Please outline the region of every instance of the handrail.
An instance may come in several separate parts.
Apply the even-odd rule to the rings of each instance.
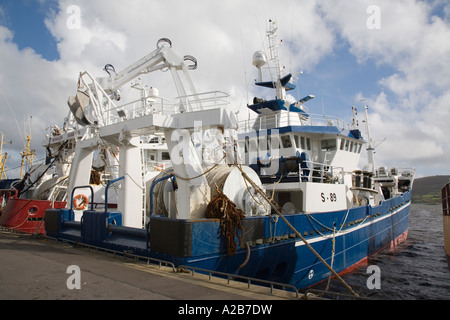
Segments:
[[[147,96],[119,105],[115,104],[97,81],[89,72],[86,71],[80,74],[80,82],[86,89],[89,93],[94,109],[95,116],[102,121],[102,124],[107,125],[120,121],[121,117],[114,114],[114,111],[131,111],[130,119],[132,119],[147,115],[148,107],[155,106],[158,111],[150,112],[163,115],[174,114],[181,112],[177,107],[184,98],[190,106],[196,104],[197,108],[191,107],[192,111],[215,108],[221,106],[227,106],[229,103],[228,99],[229,95],[227,93],[219,91],[213,91],[176,97],[177,101],[173,101],[157,96]],[[99,92],[107,99],[107,107],[102,107],[97,97]],[[86,76],[93,82],[91,87],[82,77]],[[142,106],[134,108],[134,104],[141,102]],[[151,104],[147,103],[149,98],[154,99]],[[133,106],[132,110],[127,109],[128,106]]]
[[[249,289],[252,281],[262,283],[270,286],[271,294],[273,291],[274,286],[281,287],[284,291],[286,287],[287,288],[291,288],[295,293],[297,298],[299,298],[299,291],[294,285],[282,283],[250,277],[212,270],[195,267],[191,266],[179,265],[178,268],[181,269],[188,269],[192,270],[192,276],[196,275],[195,274],[195,270],[200,272],[207,273],[211,279],[211,275],[213,274],[221,276],[226,276],[228,281],[236,279],[247,280],[248,285]]]
[[[126,176],[122,176],[118,178],[110,181],[105,188],[105,208],[104,212],[107,213],[108,211],[108,191],[110,186],[114,183],[124,179],[125,177]]]
[[[12,195],[17,197],[18,191],[19,190],[15,189],[11,188],[13,189],[0,189],[0,194],[4,194],[9,193]]]
[[[334,183],[343,184],[344,174],[344,169],[343,167],[328,165],[324,163],[315,162],[307,160],[306,159],[305,163],[309,164],[307,169],[303,168],[299,164],[299,173],[306,170],[310,172],[304,176],[302,174],[302,178],[307,178],[307,182],[315,182],[326,183],[328,182],[323,180],[331,179],[330,180],[328,183]],[[336,172],[340,172],[341,176],[340,180],[334,173]],[[326,174],[330,174],[331,176],[327,178]],[[327,166],[328,170],[324,170]],[[319,175],[315,175],[316,172]]]
[[[288,112],[278,114],[268,115],[262,117],[244,120],[239,121],[239,127],[238,132],[241,133],[252,130],[261,130],[274,128],[288,126],[335,126],[341,129],[349,129],[354,128],[352,124],[336,116],[331,116],[323,114],[308,114],[308,118],[300,118],[297,113]]]
[[[213,91],[208,92],[176,97],[175,101],[160,97],[147,96],[119,105],[113,105],[115,106],[102,112],[107,114],[107,117],[112,124],[113,120],[120,121],[121,117],[114,114],[114,111],[122,111],[126,110],[131,113],[128,116],[132,119],[137,118],[150,113],[162,115],[175,114],[181,112],[178,108],[181,100],[186,99],[186,101],[191,107],[192,111],[196,111],[202,109],[204,110],[222,106],[227,106],[229,103],[228,99],[229,95],[220,91]],[[133,107],[131,111],[130,109],[125,107],[133,106],[137,103],[143,103],[145,106]],[[155,110],[148,113],[144,112],[150,107],[153,107]],[[148,98],[154,99],[151,104],[146,103]],[[191,106],[197,106],[194,108]]]
[[[17,198],[18,196],[18,190],[16,189],[0,189],[0,209],[4,207],[2,206],[6,206],[7,201],[12,197],[13,198]]]
[[[115,258],[116,255],[123,256],[124,258],[129,257],[133,258],[136,260],[142,260],[140,261],[146,260],[148,266],[150,262],[159,264],[159,266],[164,265],[168,267],[172,268],[172,272],[175,272],[176,270],[174,263],[160,259],[145,256],[137,255],[125,250],[124,251],[120,251],[103,247],[96,246],[87,244],[66,239],[64,239],[64,242],[76,244],[76,247],[84,247],[88,249],[93,249],[97,251],[95,252],[101,251],[107,253],[113,254]],[[51,237],[46,234],[45,238],[53,240],[57,242],[61,242],[61,240],[57,238]]]

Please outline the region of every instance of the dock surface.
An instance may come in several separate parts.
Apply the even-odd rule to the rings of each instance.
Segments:
[[[171,268],[136,261],[103,253],[96,253],[86,249],[44,238],[32,238],[28,235],[18,234],[4,230],[0,230],[0,300],[7,300],[254,300],[276,300],[293,299],[293,295],[283,292],[279,294],[268,293],[268,288],[252,285],[249,290],[246,284],[228,285],[225,279],[209,280],[207,276],[200,274],[193,276],[189,273],[174,272]],[[78,274],[70,266],[75,266],[79,268],[79,282],[74,277]],[[74,285],[79,284],[79,289]]]

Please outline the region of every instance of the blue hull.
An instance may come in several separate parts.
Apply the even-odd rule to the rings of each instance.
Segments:
[[[135,254],[173,262],[176,266],[185,265],[293,285],[300,289],[312,286],[328,278],[330,272],[325,266],[282,220],[267,216],[245,218],[244,225],[243,244],[250,243],[250,254],[244,245],[232,256],[228,256],[224,239],[220,233],[219,221],[212,219],[190,220],[178,220],[161,217],[151,217],[149,231],[115,226],[105,227],[118,213],[109,213],[86,211],[82,223],[67,220],[67,209],[61,210],[48,210],[46,214],[46,231],[48,236],[70,241],[79,242],[119,251],[130,250]],[[330,265],[332,257],[333,238],[335,242],[335,250],[333,268],[338,273],[346,270],[399,239],[406,238],[408,230],[411,192],[407,192],[401,195],[385,201],[376,207],[364,206],[342,211],[310,214],[284,215],[291,224]],[[333,224],[337,231],[333,237]],[[244,267],[239,267],[249,258]]]

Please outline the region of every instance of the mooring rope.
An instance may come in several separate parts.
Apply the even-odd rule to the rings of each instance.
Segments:
[[[240,170],[243,177],[245,179],[251,184],[272,207],[274,210],[283,220],[290,229],[293,230],[297,237],[299,237],[304,243],[311,251],[325,266],[329,270],[354,296],[359,297],[359,296],[342,278],[317,252],[308,242],[292,225],[282,214],[274,204],[270,200],[265,194],[248,176],[235,162],[235,166]]]
[[[333,230],[332,247],[332,251],[331,262],[330,267],[333,268],[335,253],[335,237],[336,227],[334,226]],[[331,280],[331,274],[332,276],[331,272],[328,278],[328,282],[325,291],[328,291],[329,289],[330,284]]]

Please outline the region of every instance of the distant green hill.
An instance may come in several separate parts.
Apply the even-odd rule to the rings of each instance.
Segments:
[[[449,181],[450,175],[440,175],[438,176],[433,176],[418,178],[414,180],[413,188],[412,193],[412,202],[414,203],[441,204],[441,190],[444,185]]]

